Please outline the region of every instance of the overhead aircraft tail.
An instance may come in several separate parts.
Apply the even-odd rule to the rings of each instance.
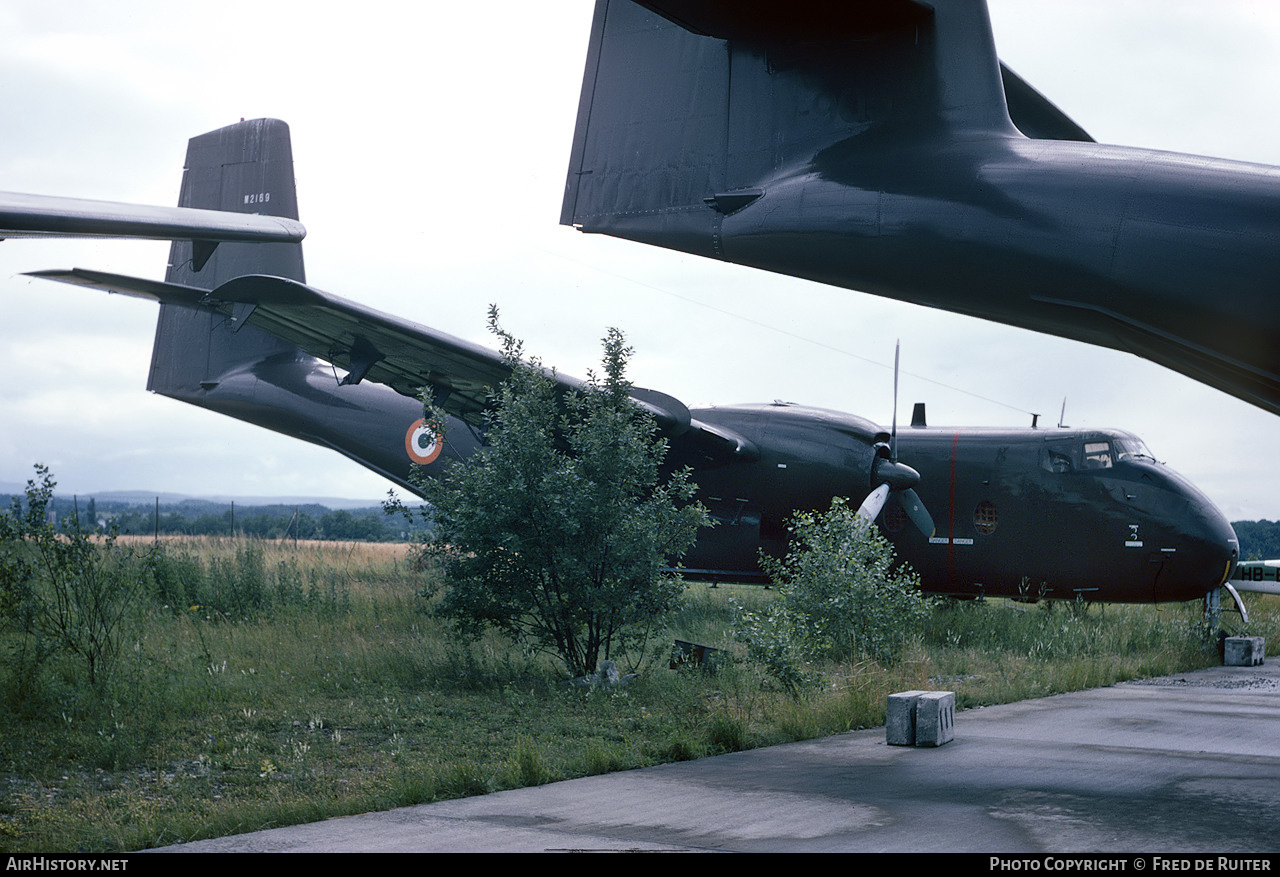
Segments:
[[[288,125],[278,120],[262,119],[240,122],[190,139],[178,206],[299,218]],[[271,356],[296,352],[294,347],[252,327],[234,323],[212,309],[174,304],[161,304],[147,389],[198,404],[202,394],[211,389],[228,372]],[[212,290],[226,281],[248,274],[265,274],[305,282],[301,243],[222,243],[215,246],[200,242],[174,241],[170,251],[166,281]]]
[[[820,0],[712,2],[705,0],[597,0],[560,223],[716,258],[725,258],[722,219],[767,196],[771,184],[788,175],[811,172],[822,175],[826,165],[847,167],[846,151],[911,162],[911,146],[941,137],[1018,136],[1010,117],[1025,136],[1055,139],[1091,139],[1079,127],[998,61],[983,0],[882,0],[833,4]]]

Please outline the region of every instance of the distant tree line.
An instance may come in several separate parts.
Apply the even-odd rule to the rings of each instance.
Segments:
[[[187,500],[172,504],[155,505],[62,497],[53,497],[47,509],[56,522],[69,520],[74,514],[85,531],[114,529],[119,534],[150,535],[157,532],[164,535],[235,536],[268,539],[313,539],[343,541],[406,541],[421,536],[425,525],[416,517],[411,521],[400,515],[389,516],[380,506],[347,510],[332,510],[320,504],[243,506],[197,500]],[[8,506],[11,496],[0,495],[0,507]]]
[[[234,506],[234,530],[236,535],[267,539],[293,538],[344,541],[410,541],[420,537],[428,527],[418,515],[407,521],[403,515],[388,515],[380,506],[348,510],[333,510],[315,503],[296,506],[283,504],[256,506]],[[54,497],[49,508],[59,521],[76,513],[86,528],[108,529],[114,525],[119,533],[145,535],[157,532],[156,506],[147,504]],[[230,504],[198,500],[160,505],[158,532],[167,535],[232,535],[232,510]],[[1234,521],[1232,526],[1240,539],[1240,559],[1280,559],[1280,520]],[[6,508],[13,496],[0,493],[0,509]]]
[[[1232,525],[1240,542],[1240,558],[1244,560],[1265,559],[1280,559],[1280,521],[1259,520],[1261,521],[1236,521]]]

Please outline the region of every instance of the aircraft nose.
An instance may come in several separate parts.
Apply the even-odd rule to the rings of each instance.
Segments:
[[[1188,504],[1188,513],[1185,524],[1172,542],[1173,551],[1163,547],[1165,565],[1157,581],[1157,599],[1161,601],[1181,601],[1200,598],[1229,579],[1239,555],[1239,542],[1232,526],[1214,505],[1202,497],[1193,497]]]

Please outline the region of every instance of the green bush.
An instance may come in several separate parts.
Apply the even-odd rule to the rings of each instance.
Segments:
[[[20,660],[37,664],[56,652],[71,654],[82,660],[91,685],[96,685],[109,674],[119,654],[122,627],[142,583],[132,552],[117,545],[113,534],[99,540],[81,529],[77,514],[57,526],[49,513],[55,482],[47,467],[36,465],[37,479],[28,480],[24,501],[15,497],[7,514],[0,515],[0,620],[18,627],[20,644],[13,654]]]
[[[931,601],[919,589],[919,578],[906,566],[898,563],[891,544],[875,529],[862,524],[843,498],[836,498],[826,513],[798,513],[793,520],[791,548],[783,560],[762,556],[762,563],[779,589],[776,601],[756,612],[739,611],[735,636],[748,646],[749,655],[793,693],[813,684],[821,677],[811,667],[816,660],[845,660],[863,655],[889,665],[895,662],[905,642],[918,637],[931,609]]]
[[[500,337],[511,377],[491,393],[486,447],[436,480],[417,473],[414,482],[430,504],[437,533],[428,550],[445,575],[435,612],[451,620],[464,635],[474,636],[491,627],[517,642],[558,656],[574,676],[595,672],[600,659],[616,659],[641,645],[657,620],[676,604],[684,584],[664,568],[691,547],[697,528],[709,523],[704,509],[690,500],[695,489],[686,470],[664,477],[660,468],[667,449],[652,417],[633,402],[624,372],[631,351],[615,329],[604,340],[604,377],[591,376],[583,387],[569,394],[536,362],[523,362],[521,344],[498,326],[496,309],[490,309],[490,330]],[[443,427],[443,413],[428,408],[428,421]]]

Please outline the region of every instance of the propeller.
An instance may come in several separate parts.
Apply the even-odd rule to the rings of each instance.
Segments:
[[[875,454],[870,471],[870,481],[875,487],[857,510],[857,516],[864,526],[869,525],[879,516],[891,492],[898,493],[901,505],[912,523],[927,537],[932,537],[936,531],[935,523],[914,489],[920,481],[920,474],[911,467],[897,460],[896,428],[900,341],[895,347],[893,418],[889,443],[879,442],[874,445]]]

